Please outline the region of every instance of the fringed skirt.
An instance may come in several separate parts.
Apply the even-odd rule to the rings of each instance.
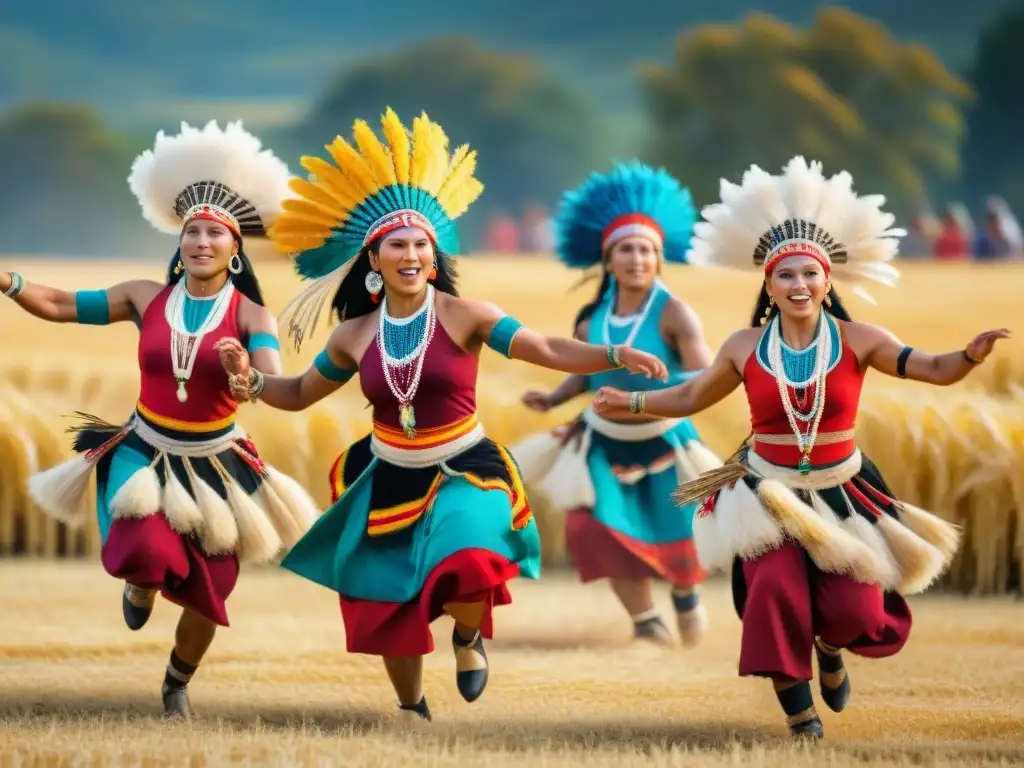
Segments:
[[[441,464],[415,469],[396,466],[373,455],[370,435],[355,443],[340,456],[331,472],[333,504],[284,559],[281,566],[338,593],[349,652],[388,656],[424,655],[435,648],[429,624],[440,616],[446,603],[484,603],[482,635],[492,637],[492,608],[512,602],[506,582],[517,576],[538,579],[540,567],[540,540],[515,462],[501,446],[485,438]]]
[[[73,526],[84,523],[89,476],[96,470],[96,510],[102,545],[101,558],[107,573],[141,588],[160,589],[166,598],[226,627],[228,623],[225,601],[234,588],[240,562],[269,563],[299,539],[317,517],[316,504],[299,484],[261,461],[253,444],[231,429],[217,436],[169,432],[136,415],[124,426],[113,426],[94,419],[74,430],[76,458],[30,478],[30,489],[37,504],[53,517]]]
[[[566,548],[582,582],[605,578],[659,578],[681,587],[697,585],[704,577],[694,545],[692,526],[695,503],[680,509],[669,498],[677,486],[723,463],[704,446],[690,420],[628,424],[608,422],[587,410],[578,420],[553,432],[531,437],[510,450],[524,469],[524,482],[531,493],[543,496],[549,507],[565,515]]]
[[[731,570],[736,559],[750,560],[779,547],[788,539],[800,544],[817,568],[824,573],[844,574],[857,581],[906,595],[925,591],[948,566],[959,546],[959,529],[936,516],[894,498],[876,467],[858,450],[837,465],[817,468],[805,475],[794,469],[770,463],[745,446],[730,463],[681,486],[672,495],[676,504],[702,503],[694,519],[694,537],[700,562],[706,570]]]

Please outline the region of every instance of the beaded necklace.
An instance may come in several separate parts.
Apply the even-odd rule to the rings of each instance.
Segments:
[[[414,439],[416,425],[414,409],[412,403],[420,383],[426,352],[433,338],[436,326],[435,297],[433,286],[428,284],[426,300],[416,312],[405,318],[394,318],[388,314],[387,297],[383,297],[377,333],[377,342],[382,356],[382,367],[387,385],[398,402],[400,424],[407,438]]]
[[[165,318],[171,330],[170,352],[172,361],[172,368],[177,384],[176,396],[179,402],[184,403],[188,398],[186,385],[191,376],[200,345],[204,336],[220,325],[226,314],[235,290],[230,278],[213,298],[213,308],[195,331],[190,330],[185,318],[187,300],[193,298],[187,292],[185,285],[186,280],[182,278],[173,288],[165,305]]]
[[[832,329],[822,310],[819,317],[815,340],[804,350],[796,351],[786,345],[782,338],[780,315],[776,315],[768,330],[768,356],[774,378],[777,384],[782,404],[802,455],[798,467],[801,474],[808,474],[811,470],[810,456],[824,411],[826,396],[826,380],[833,342]],[[809,410],[798,409],[792,402],[790,389],[796,393],[812,385],[814,389],[813,401]],[[803,432],[798,422],[811,423],[808,432]]]

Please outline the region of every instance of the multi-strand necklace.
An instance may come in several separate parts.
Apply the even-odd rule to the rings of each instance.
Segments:
[[[648,296],[639,312],[626,316],[613,315],[616,301],[613,293],[612,299],[607,311],[604,316],[602,326],[603,344],[609,346],[613,344],[610,331],[610,326],[622,327],[629,326],[626,339],[620,345],[630,347],[649,314],[657,293],[661,290],[660,280],[656,280],[652,286]]]
[[[797,442],[801,455],[798,467],[801,474],[808,474],[812,467],[810,458],[824,411],[826,395],[826,381],[833,342],[831,326],[825,317],[825,312],[820,312],[816,338],[806,350],[796,351],[788,347],[782,339],[781,322],[779,314],[774,318],[768,332],[768,357],[786,415]],[[814,386],[814,395],[810,408],[805,410],[806,401],[802,398],[799,408],[793,404],[789,390],[793,389],[794,395]],[[798,422],[810,423],[809,430],[805,433]]]
[[[436,326],[435,295],[433,286],[428,284],[426,298],[422,306],[413,314],[405,318],[394,318],[388,314],[387,297],[383,297],[377,334],[377,341],[382,357],[382,367],[387,385],[399,404],[399,422],[407,438],[412,439],[415,435],[416,420],[412,403],[420,383],[426,352],[434,335]]]
[[[195,331],[190,331],[185,321],[185,309],[189,295],[185,287],[186,281],[183,277],[173,288],[165,306],[165,318],[171,330],[170,352],[173,372],[177,385],[176,395],[179,402],[184,403],[188,398],[186,386],[191,376],[199,348],[205,335],[220,325],[226,314],[235,290],[234,283],[229,279],[217,294],[210,298],[214,303],[211,310]]]

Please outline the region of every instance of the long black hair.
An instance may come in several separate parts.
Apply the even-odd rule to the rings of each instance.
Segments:
[[[237,290],[256,304],[260,306],[266,306],[262,294],[253,266],[243,250],[241,239],[236,236],[236,241],[239,245],[238,256],[242,264],[242,271],[238,274],[230,273],[229,276]],[[170,262],[167,275],[167,285],[172,286],[179,282],[186,273],[183,265],[179,246]],[[183,266],[180,272],[176,272],[179,265]]]
[[[573,329],[574,334],[581,324],[588,320],[594,313],[603,299],[607,291],[611,281],[611,273],[606,267],[602,271],[602,277],[595,296],[593,300],[583,306],[578,312],[574,320]]]
[[[383,237],[378,237],[360,250],[349,272],[343,280],[333,298],[331,308],[340,322],[370,314],[377,308],[378,303],[373,301],[365,286],[366,275],[371,271],[370,262],[370,252],[378,253]],[[431,282],[436,290],[457,297],[459,296],[456,285],[457,275],[452,258],[435,247],[433,252],[438,276]]]
[[[777,304],[773,304],[767,318],[765,318],[765,313],[768,309],[770,301],[766,285],[762,282],[761,289],[751,319],[751,327],[760,328],[763,320],[765,324],[779,314],[779,308]],[[852,322],[851,318],[840,297],[833,286],[829,291],[827,295],[831,305],[822,304],[822,308],[838,320]]]

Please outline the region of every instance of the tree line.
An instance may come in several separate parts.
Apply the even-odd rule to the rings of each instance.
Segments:
[[[372,120],[390,104],[407,121],[423,109],[445,126],[453,143],[469,142],[480,151],[478,174],[488,189],[465,221],[464,240],[471,248],[490,214],[501,211],[517,215],[533,203],[553,206],[562,190],[580,183],[591,170],[606,168],[610,159],[636,156],[669,169],[687,185],[700,206],[716,200],[720,177],[735,180],[751,162],[773,172],[796,152],[821,160],[827,172],[849,169],[859,190],[884,193],[899,216],[908,216],[923,197],[954,195],[969,200],[1000,193],[1018,210],[1024,209],[1024,154],[1018,143],[1024,132],[1024,81],[1008,73],[1024,72],[1024,10],[1008,10],[981,35],[973,68],[961,77],[949,72],[927,48],[894,39],[881,24],[835,6],[819,11],[809,29],[799,29],[762,14],[750,14],[738,25],[700,25],[679,34],[671,61],[665,65],[637,64],[636,77],[643,98],[645,131],[634,141],[623,141],[611,127],[621,116],[601,114],[576,90],[524,56],[485,50],[470,38],[445,37],[428,40],[400,52],[367,59],[327,84],[301,121],[260,135],[298,173],[301,154],[319,154],[336,133],[347,134],[355,117]],[[0,190],[0,251],[127,256],[153,240],[125,183],[131,161],[153,138],[117,134],[85,104],[24,104],[0,116],[0,164],[6,175]]]

